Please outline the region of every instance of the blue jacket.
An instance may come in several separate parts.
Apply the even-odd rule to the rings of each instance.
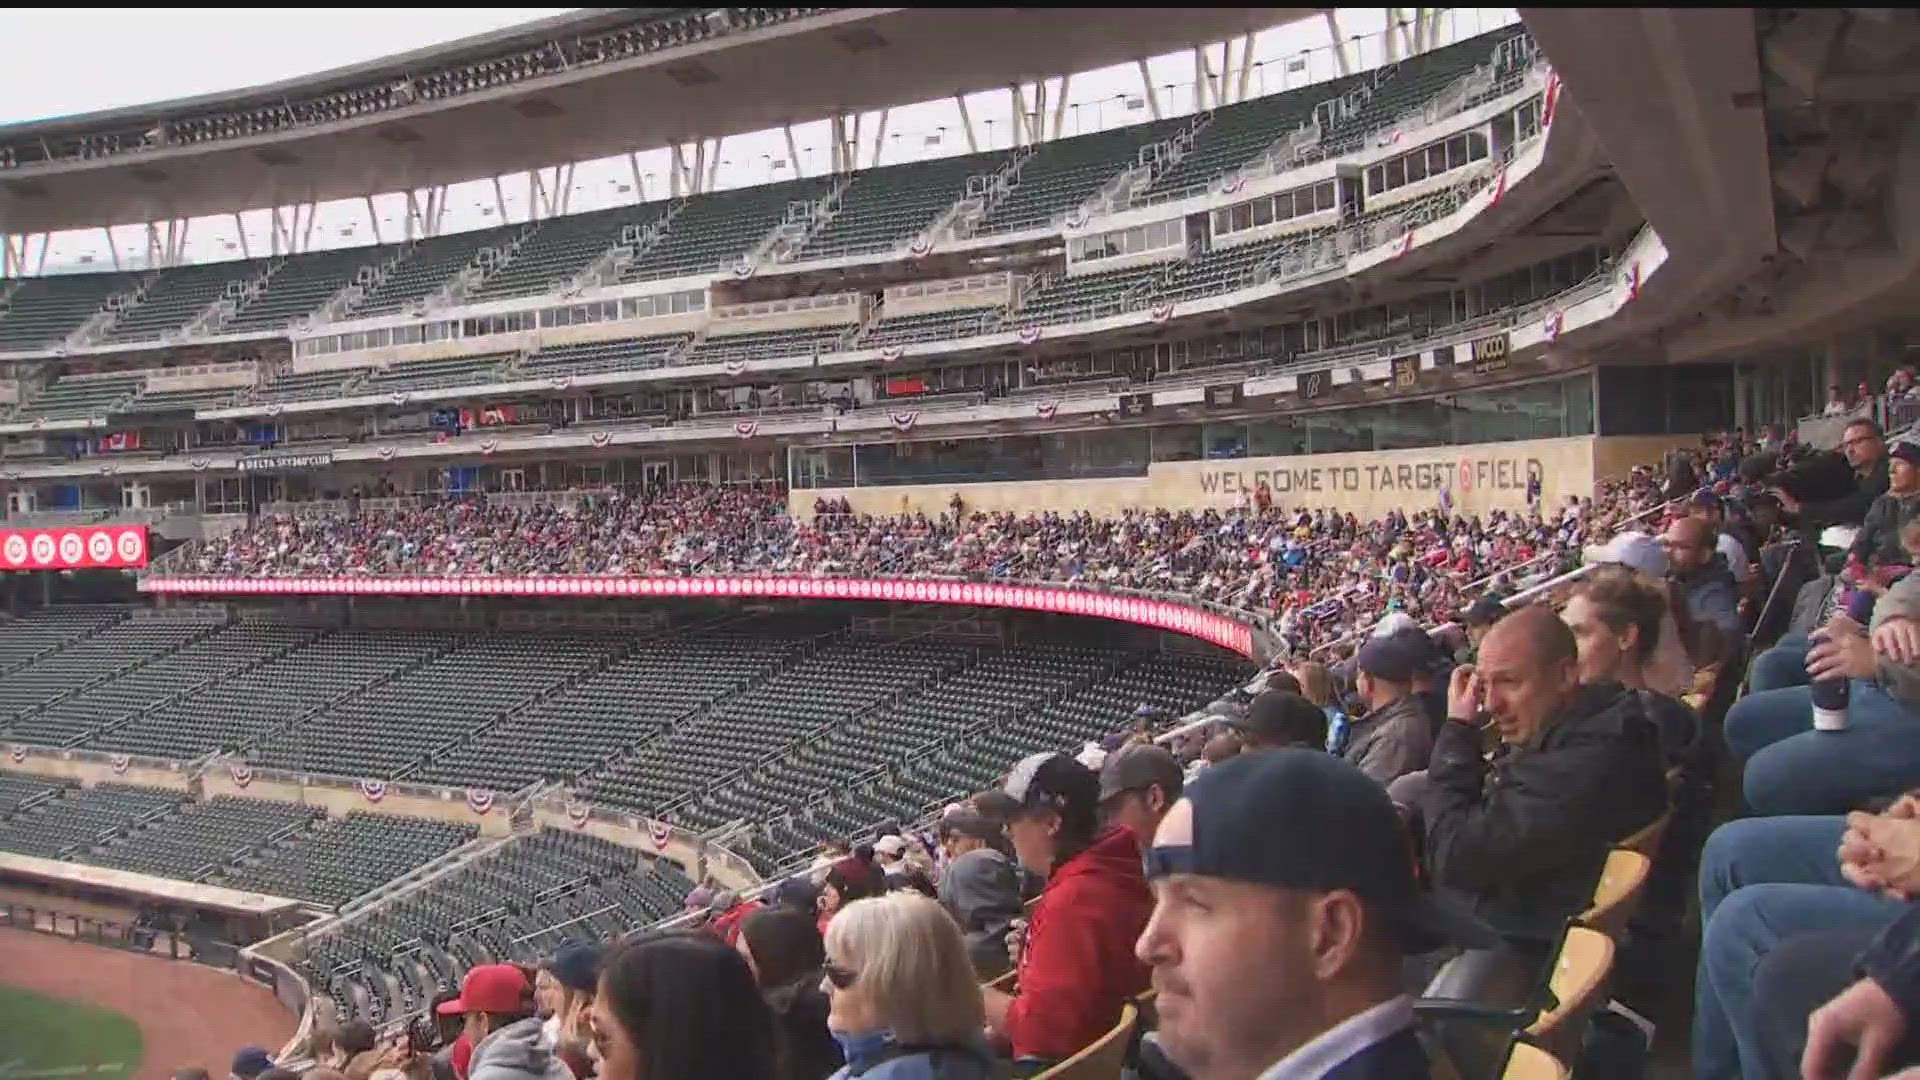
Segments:
[[[865,1044],[842,1042],[848,1054],[848,1064],[832,1075],[833,1080],[994,1080],[994,1060],[984,1043],[963,1047],[947,1047],[913,1050],[898,1047],[889,1041]]]

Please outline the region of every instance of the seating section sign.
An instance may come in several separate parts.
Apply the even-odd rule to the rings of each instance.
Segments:
[[[67,570],[81,569],[140,568],[147,566],[149,555],[147,529],[143,526],[78,526],[66,528],[36,529],[0,528],[0,571]]]

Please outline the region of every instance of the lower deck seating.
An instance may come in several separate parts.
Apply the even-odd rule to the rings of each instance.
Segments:
[[[135,872],[192,881],[207,881],[224,865],[285,834],[306,828],[326,813],[322,808],[290,802],[224,796],[182,806],[180,812],[114,838],[97,851],[73,854],[77,861]]]
[[[0,823],[0,851],[47,858],[60,858],[92,848],[145,822],[166,816],[187,799],[185,792],[142,786],[105,783],[92,787],[67,789],[60,798],[43,802]]]
[[[366,893],[471,841],[478,832],[474,826],[410,817],[354,811],[291,836],[226,873],[219,882],[226,887],[312,901],[335,907]]]
[[[422,1008],[434,992],[457,986],[464,970],[479,963],[537,960],[568,940],[603,939],[652,924],[679,912],[681,900],[694,884],[677,865],[592,836],[546,830],[508,842],[391,903],[344,922],[307,941],[300,965],[312,983],[349,1006],[343,1017],[378,1021],[395,1013]]]

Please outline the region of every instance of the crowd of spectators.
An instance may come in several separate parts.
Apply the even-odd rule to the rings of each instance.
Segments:
[[[1548,1014],[1576,1026],[1550,1045],[1595,1076],[1645,1076],[1645,1063],[1602,1036],[1623,1014],[1605,1011],[1605,965],[1578,1001],[1547,998],[1548,974],[1565,970],[1577,920],[1621,950],[1637,943],[1596,913],[1617,853],[1669,860],[1685,814],[1711,816],[1713,803],[1681,798],[1692,784],[1726,784],[1750,815],[1715,829],[1700,855],[1701,941],[1691,1048],[1697,1077],[1879,1076],[1920,1061],[1909,1017],[1919,1017],[1920,773],[1920,579],[1904,572],[1920,554],[1920,525],[1904,516],[1920,457],[1858,420],[1831,461],[1732,439],[1672,459],[1546,525],[1586,568],[1533,602],[1475,601],[1457,631],[1429,632],[1407,611],[1364,607],[1353,646],[1310,658],[1295,650],[1172,738],[1124,721],[1102,742],[1013,761],[999,785],[922,822],[827,846],[813,867],[750,898],[706,884],[693,892],[681,930],[645,934],[600,956],[600,976],[541,1034],[531,1011],[493,1015],[486,980],[535,992],[540,976],[473,971],[442,1013],[464,1014],[472,1061],[451,1075],[489,1080],[588,1076],[716,1075],[802,1079],[1032,1076],[1103,1040],[1142,1033],[1127,1060],[1140,1077],[1418,1077],[1465,1045],[1433,1036],[1415,998],[1486,1010],[1507,1054],[1513,1030]],[[1169,528],[1181,550],[1225,529],[1294,539],[1287,516],[1269,507],[1204,516],[1150,515],[1104,523],[959,514],[913,526],[853,518],[846,534],[784,521],[771,494],[682,489],[640,503],[694,524],[743,504],[794,553],[810,536],[859,538],[834,550],[902,573],[980,564],[997,537],[1021,573],[1052,574],[1081,550],[1145,551]],[[1332,540],[1405,540],[1433,516],[1366,525],[1307,515]],[[1873,519],[1899,538],[1822,550],[1811,530]],[[1785,634],[1763,630],[1769,611],[1791,607]],[[586,528],[591,544],[620,544],[625,532]],[[1779,639],[1744,665],[1748,638]],[[464,558],[458,541],[428,546],[439,557]],[[1743,677],[1755,690],[1726,708]]]
[[[843,504],[820,499],[810,520],[788,516],[786,492],[779,485],[675,485],[627,495],[582,496],[529,507],[460,498],[402,509],[266,516],[163,564],[156,572],[237,577],[390,575],[760,575],[898,577],[1037,582],[1169,593],[1258,615],[1296,648],[1311,648],[1346,637],[1392,610],[1432,623],[1452,618],[1470,603],[1474,586],[1523,584],[1573,567],[1581,551],[1662,502],[1652,470],[1637,470],[1632,479],[1557,507],[1467,515],[1429,509],[1363,522],[1351,513],[1278,507],[1263,487],[1241,508],[1195,511],[1130,511],[1117,517],[1053,513],[968,512],[960,503],[940,515],[858,516]]]

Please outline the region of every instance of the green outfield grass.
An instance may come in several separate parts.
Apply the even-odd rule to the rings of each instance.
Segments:
[[[0,985],[0,1063],[0,1078],[79,1067],[120,1066],[109,1075],[131,1076],[142,1060],[142,1039],[136,1023],[118,1012],[80,1003],[56,999]]]

